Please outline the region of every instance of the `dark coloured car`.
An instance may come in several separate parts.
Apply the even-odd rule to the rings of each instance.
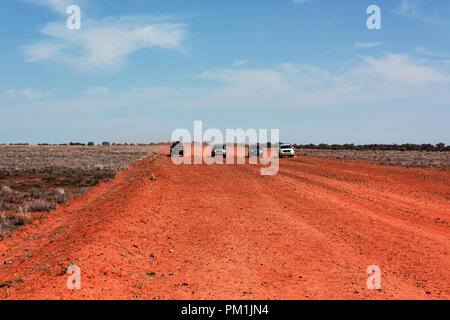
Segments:
[[[212,157],[221,156],[224,158],[226,157],[226,146],[223,144],[217,144],[213,146],[211,154]]]
[[[248,150],[248,154],[249,158],[252,157],[263,157],[263,149],[258,142],[257,144],[255,144],[249,145]]]
[[[179,141],[175,141],[177,142],[173,142],[171,146],[170,153],[171,156],[184,156],[184,148],[183,144]]]

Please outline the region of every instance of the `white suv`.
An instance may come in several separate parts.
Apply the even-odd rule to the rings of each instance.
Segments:
[[[279,156],[280,158],[284,156],[293,157],[294,157],[295,154],[294,149],[291,144],[281,144],[279,148]]]

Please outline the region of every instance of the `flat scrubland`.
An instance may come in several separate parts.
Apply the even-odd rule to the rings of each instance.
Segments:
[[[28,219],[23,212],[45,212],[55,209],[57,205],[65,204],[69,200],[76,196],[81,195],[100,182],[105,182],[115,177],[117,171],[124,170],[134,163],[154,153],[160,147],[156,146],[0,146],[0,209],[4,212],[20,212],[22,218],[18,218],[17,215],[3,215],[0,221],[12,226],[24,224]]]
[[[374,163],[390,166],[397,166],[421,168],[429,168],[433,167],[438,168],[446,168],[450,167],[450,151],[437,151],[433,152],[425,151],[409,151],[387,150],[335,150],[327,149],[323,150],[317,149],[296,149],[296,154],[300,156],[319,157],[341,159],[359,159],[368,161]]]

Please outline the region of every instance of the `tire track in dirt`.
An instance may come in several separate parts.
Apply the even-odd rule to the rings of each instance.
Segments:
[[[422,225],[411,227],[405,222],[393,223],[391,214],[393,210],[388,207],[382,208],[372,208],[367,204],[362,203],[359,197],[357,202],[352,196],[347,198],[332,192],[333,188],[323,185],[322,181],[304,179],[303,174],[307,170],[300,166],[296,168],[295,172],[302,172],[302,177],[290,178],[291,170],[288,175],[285,169],[290,163],[284,162],[281,168],[280,175],[287,181],[285,189],[279,192],[293,193],[292,188],[297,195],[293,195],[289,198],[296,198],[302,201],[299,194],[305,197],[304,203],[323,203],[334,204],[336,214],[334,218],[331,212],[325,211],[326,217],[312,216],[311,223],[321,229],[328,229],[327,234],[328,239],[339,242],[348,238],[351,245],[361,250],[361,255],[372,256],[378,261],[386,261],[382,264],[391,267],[393,273],[402,273],[404,266],[400,265],[394,266],[392,260],[400,253],[404,254],[402,262],[409,261],[411,270],[402,276],[409,278],[412,287],[424,287],[424,283],[428,282],[428,278],[438,278],[445,282],[448,277],[447,270],[449,262],[448,257],[448,230],[444,225],[440,230],[441,236],[436,237],[430,233],[424,232],[417,234],[417,229],[424,229]],[[436,288],[435,294],[448,294],[449,289],[447,284]],[[412,246],[408,243],[416,239],[421,239]],[[430,248],[434,248],[436,255],[430,255]],[[324,212],[322,208],[317,208],[314,212]],[[354,162],[347,162],[352,166],[358,167]],[[305,215],[301,218],[311,218],[311,216]],[[391,204],[391,208],[395,208],[395,202]],[[275,188],[279,189],[280,185],[278,183]],[[320,224],[320,221],[325,221],[325,224]],[[416,234],[410,234],[412,229]],[[443,265],[440,269],[435,266]],[[412,257],[407,257],[410,252]],[[377,221],[379,226],[375,227]],[[356,257],[352,260],[357,261]]]
[[[388,194],[377,190],[377,185],[372,182],[367,178],[363,183],[342,181],[340,177],[336,178],[324,177],[320,176],[316,173],[311,173],[299,166],[293,167],[286,162],[280,174],[293,179],[307,186],[319,187],[328,199],[333,199],[341,203],[351,203],[352,206],[358,205],[358,207],[375,211],[384,210],[388,209],[390,214],[390,220],[395,224],[407,225],[412,220],[416,221],[413,225],[415,230],[422,233],[424,229],[428,229],[430,237],[440,237],[444,240],[448,240],[449,228],[448,222],[450,217],[449,213],[450,209],[447,202],[442,195],[431,201],[419,201],[416,199],[397,194],[398,190],[390,190]],[[444,191],[448,186],[442,186],[436,185],[436,188],[442,188]]]

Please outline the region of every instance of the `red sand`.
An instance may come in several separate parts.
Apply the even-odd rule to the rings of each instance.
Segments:
[[[449,258],[450,238],[449,171],[430,169],[413,169],[375,165],[360,161],[310,158],[282,159],[279,175],[262,177],[256,165],[189,165],[175,166],[165,154],[140,161],[110,182],[100,184],[85,195],[35,221],[32,225],[17,230],[12,238],[0,241],[0,299],[446,299],[450,297]],[[65,272],[70,263],[81,267],[81,290],[67,290]],[[368,290],[366,268],[376,264],[382,269],[381,290]],[[156,181],[148,179],[154,173]]]

